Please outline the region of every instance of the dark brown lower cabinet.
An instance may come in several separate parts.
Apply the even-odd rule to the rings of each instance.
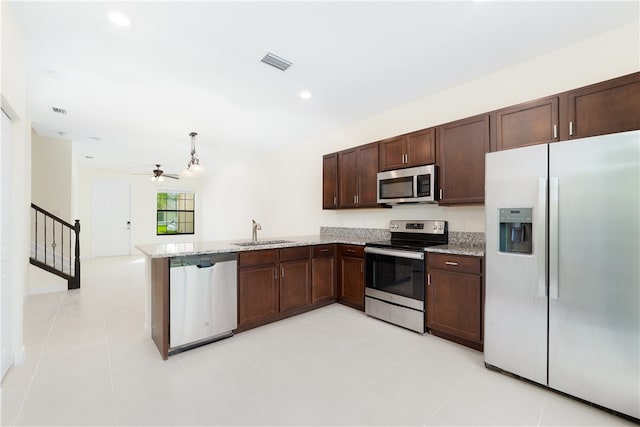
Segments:
[[[340,245],[339,278],[339,288],[338,301],[344,304],[360,310],[364,310],[364,247],[355,245]]]
[[[298,247],[294,248],[281,249],[280,252],[280,313],[286,313],[307,306],[311,303],[311,290],[310,261],[309,257],[310,253],[309,247]]]
[[[335,255],[337,246],[333,245],[320,245],[313,248],[311,281],[312,295],[312,299],[311,303],[314,304],[325,301],[332,301],[336,299],[336,260]]]
[[[239,327],[266,322],[279,313],[279,284],[277,266],[278,255],[276,250],[243,252],[239,254],[238,289],[238,321]]]
[[[432,334],[440,336],[481,351],[483,347],[483,313],[484,309],[482,269],[483,259],[479,257],[429,253],[427,257],[427,304],[426,323]]]
[[[246,330],[310,310],[334,302],[336,293],[335,278],[335,245],[320,245],[240,252],[238,258],[238,331]]]

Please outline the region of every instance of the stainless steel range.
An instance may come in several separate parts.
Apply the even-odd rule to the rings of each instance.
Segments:
[[[390,223],[391,240],[367,243],[365,247],[365,310],[367,315],[422,333],[426,332],[425,319],[425,310],[426,270],[425,251],[428,246],[448,244],[448,226],[446,221],[422,220],[409,221],[393,219]]]

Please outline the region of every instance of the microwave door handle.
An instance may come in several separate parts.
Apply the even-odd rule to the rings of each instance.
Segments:
[[[413,197],[416,198],[418,197],[418,175],[416,174],[415,173],[412,177],[413,181]]]

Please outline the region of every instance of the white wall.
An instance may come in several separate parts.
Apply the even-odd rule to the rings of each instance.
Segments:
[[[35,204],[68,222],[73,223],[72,210],[72,142],[66,139],[46,137],[42,137],[32,130],[31,135],[31,201]]]
[[[220,219],[206,228],[205,239],[212,239],[229,236],[234,238],[248,236],[250,219],[254,214],[263,227],[262,237],[317,234],[319,226],[340,226],[386,228],[390,219],[444,219],[450,221],[450,230],[484,232],[484,206],[442,207],[429,205],[399,206],[392,209],[380,209],[325,211],[321,210],[322,188],[322,155],[343,149],[482,113],[627,74],[640,70],[640,20],[517,65],[457,86],[343,127],[320,137],[278,150],[251,163],[247,162],[241,166],[238,179],[230,179],[221,171],[224,181],[216,182],[212,176],[206,184],[206,198],[225,202],[214,205],[206,204],[207,215]],[[238,192],[236,184],[245,187]]]
[[[202,180],[195,178],[187,178],[178,180],[166,179],[162,184],[156,184],[149,179],[151,175],[134,175],[117,171],[79,167],[77,185],[78,196],[77,201],[78,212],[76,217],[80,219],[81,229],[80,236],[81,258],[92,258],[92,216],[93,184],[95,180],[118,181],[131,182],[131,254],[139,254],[134,245],[143,244],[195,241],[201,239],[203,225],[202,192]],[[156,194],[159,189],[194,191],[196,195],[196,215],[195,234],[178,236],[156,236]]]
[[[21,363],[25,358],[23,343],[22,326],[23,301],[28,270],[28,250],[30,195],[30,123],[26,113],[26,72],[23,40],[23,36],[10,4],[4,1],[0,3],[1,34],[0,95],[2,108],[7,112],[12,120],[10,151],[11,169],[9,173],[11,206],[2,206],[3,214],[9,216],[11,223],[11,235],[2,237],[9,240],[10,253],[5,255],[9,256],[11,296],[11,346],[15,365]]]

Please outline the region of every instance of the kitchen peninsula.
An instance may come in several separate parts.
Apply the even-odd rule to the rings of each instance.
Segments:
[[[238,280],[234,285],[238,287],[238,332],[338,302],[363,310],[364,292],[364,264],[363,251],[365,243],[389,238],[389,230],[322,227],[319,235],[261,239],[255,245],[249,240],[239,240],[154,244],[135,246],[146,256],[145,263],[147,286],[146,316],[145,325],[164,360],[172,353],[169,342],[170,320],[169,308],[170,292],[169,273],[171,261],[185,257],[221,254],[238,254]],[[484,233],[452,233],[448,244],[429,248],[429,252],[438,252],[458,255],[484,257]]]

